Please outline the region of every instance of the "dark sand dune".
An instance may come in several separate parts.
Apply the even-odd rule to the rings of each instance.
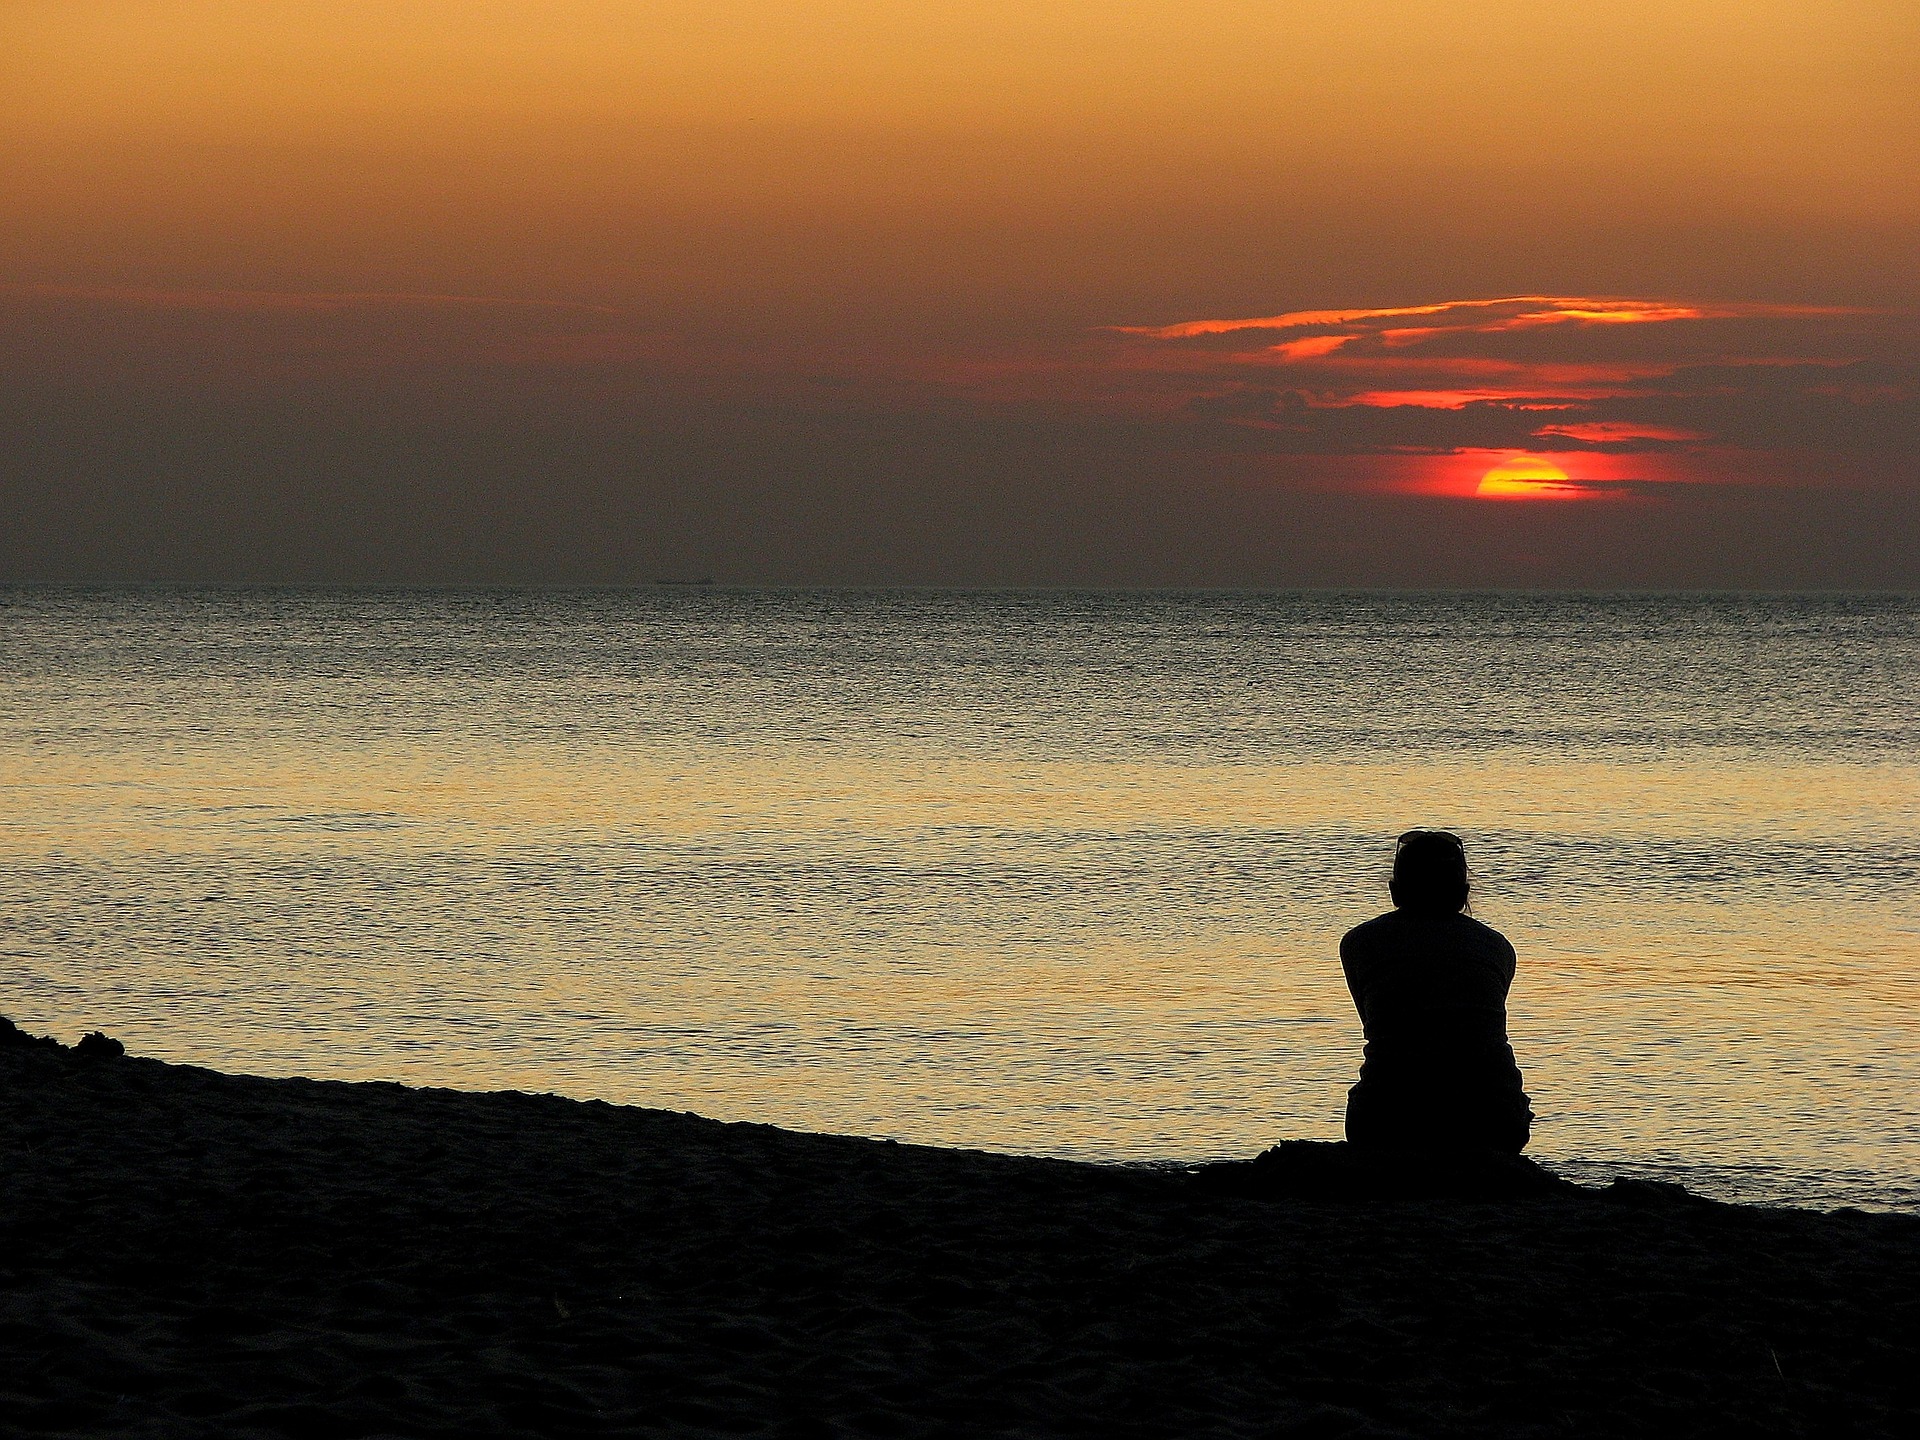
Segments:
[[[800,1134],[557,1098],[263,1079],[17,1044],[0,1046],[0,1427],[6,1434],[349,1436],[592,1435],[1587,1436],[1920,1434],[1920,1218],[1741,1210],[1629,1185],[1611,1194],[1564,1188],[1502,1200],[1258,1198],[1317,1180],[1298,1164],[1183,1177]]]

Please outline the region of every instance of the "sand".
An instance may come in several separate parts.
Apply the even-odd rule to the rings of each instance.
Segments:
[[[1552,1185],[1498,1199],[1324,1197],[1357,1183],[1332,1147],[1198,1177],[827,1137],[552,1097],[256,1078],[21,1043],[0,1044],[0,1433],[43,1435],[473,1436],[478,1435],[1054,1436],[1907,1436],[1920,1432],[1920,1217],[1743,1209],[1632,1184],[1607,1192]]]

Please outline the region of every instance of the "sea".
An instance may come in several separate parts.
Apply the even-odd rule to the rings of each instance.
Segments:
[[[769,589],[652,585],[629,589],[25,588],[0,589],[0,1014],[67,1040],[102,1029],[142,1055],[236,1072],[558,1093],[807,1130],[1129,1164],[1183,1164],[1252,1154],[1284,1138],[1337,1139],[1362,1040],[1336,957],[1340,934],[1383,910],[1394,836],[1415,825],[1457,830],[1474,869],[1472,909],[1518,949],[1509,1030],[1538,1115],[1530,1155],[1578,1181],[1653,1177],[1743,1203],[1920,1211],[1920,595],[1629,594]]]

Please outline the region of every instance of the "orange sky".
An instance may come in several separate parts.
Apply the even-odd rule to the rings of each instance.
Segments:
[[[1286,544],[1262,561],[1241,538],[1250,486],[1375,499],[1467,493],[1454,475],[1483,455],[1574,456],[1573,479],[1900,489],[1914,480],[1913,321],[1920,304],[1920,13],[1902,0],[1712,0],[1604,5],[1115,0],[1093,3],[684,0],[10,0],[0,15],[0,395],[28,423],[27,459],[10,460],[49,531],[8,541],[5,572],[212,572],[249,553],[296,574],[509,573],[530,552],[559,579],[738,564],[741,578],[1206,577],[1213,534],[1222,578],[1286,578]],[[382,508],[429,470],[479,487],[470,534],[430,533]],[[1356,582],[1420,581],[1412,530],[1350,568]],[[1456,413],[1454,425],[1359,433],[1327,409]],[[1564,553],[1570,583],[1600,564],[1588,538],[1525,541],[1530,577]],[[1205,493],[1216,517],[1167,555],[1161,513]],[[325,453],[342,497],[320,535],[313,480],[292,452]],[[1801,379],[1807,443],[1783,444],[1781,388],[1761,365]],[[1570,403],[1524,435],[1481,420],[1539,395]],[[980,529],[1011,486],[1046,543]],[[1258,391],[1303,395],[1309,431],[1258,416]],[[1544,296],[1477,329],[1440,306]],[[671,540],[621,551],[603,532],[609,515]],[[1208,323],[1328,311],[1261,333]],[[1697,540],[1645,532],[1647,554],[1697,554]],[[1862,584],[1906,575],[1904,549],[1861,571]],[[1825,402],[1813,368],[1850,366]],[[860,481],[823,482],[837,452]],[[146,543],[111,518],[138,512]],[[898,513],[866,526],[881,494]]]

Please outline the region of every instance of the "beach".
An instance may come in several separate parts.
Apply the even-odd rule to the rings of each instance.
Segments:
[[[241,1076],[29,1042],[17,1031],[0,1051],[5,1186],[0,1221],[0,1432],[42,1435],[1084,1435],[1088,1436],[1909,1435],[1920,1411],[1920,1217],[1735,1207],[1644,1184],[1551,1188],[1501,1199],[1265,1196],[1184,1171],[1111,1167],[810,1134],[546,1096]]]

